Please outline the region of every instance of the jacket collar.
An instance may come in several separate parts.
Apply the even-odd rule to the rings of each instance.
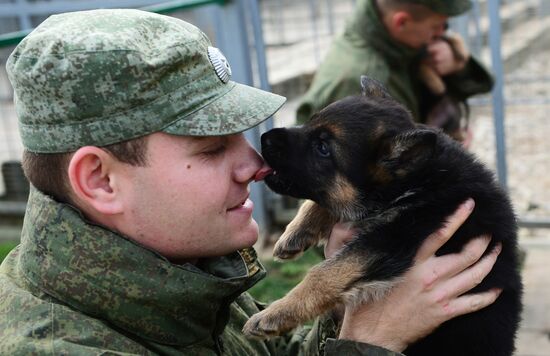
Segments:
[[[32,187],[22,233],[21,253],[19,264],[28,281],[35,287],[75,309],[107,321],[124,330],[143,338],[160,343],[185,346],[204,341],[208,342],[221,333],[228,319],[229,305],[235,298],[266,275],[263,267],[258,261],[252,248],[223,257],[201,260],[198,267],[190,264],[176,265],[159,255],[112,231],[85,221],[79,211],[68,205],[58,203]]]
[[[382,53],[389,62],[398,64],[411,61],[421,54],[420,50],[413,49],[397,42],[392,38],[382,22],[379,11],[374,0],[358,0],[356,6],[356,11],[347,26],[344,35],[345,37],[361,46],[371,46]]]

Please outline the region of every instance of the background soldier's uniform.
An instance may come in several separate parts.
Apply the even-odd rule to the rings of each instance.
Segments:
[[[424,122],[425,118],[420,117],[420,105],[422,98],[423,86],[419,78],[418,66],[424,54],[424,50],[414,50],[393,40],[383,24],[373,0],[357,0],[357,8],[343,34],[335,39],[326,57],[317,72],[311,86],[302,99],[297,112],[297,122],[303,122],[308,119],[316,112],[335,101],[351,95],[361,95],[360,76],[367,75],[382,83],[393,97],[407,107],[417,121]],[[472,56],[463,70],[443,78],[449,92],[457,99],[461,100],[476,94],[490,91],[493,83],[491,76]],[[469,1],[461,0],[444,1],[432,0],[411,1],[421,4],[449,15],[457,15],[469,8]]]
[[[329,339],[335,335],[334,324],[330,319],[317,320],[312,330],[306,329],[269,341],[247,340],[240,330],[249,316],[259,311],[259,306],[245,291],[266,275],[253,250],[247,249],[227,256],[201,260],[196,264],[175,265],[160,255],[102,226],[86,221],[75,207],[59,203],[32,187],[20,243],[0,266],[0,355],[162,354],[167,355],[316,355],[325,352],[329,355],[396,355],[377,347],[350,341]],[[14,89],[22,139],[25,149],[37,153],[70,152],[86,145],[103,146],[161,131],[177,135],[220,135],[240,132],[265,120],[283,104],[284,98],[230,81],[227,75],[230,71],[214,67],[215,57],[221,59],[204,34],[195,27],[177,19],[136,10],[100,10],[52,16],[24,39],[8,60],[8,73]]]

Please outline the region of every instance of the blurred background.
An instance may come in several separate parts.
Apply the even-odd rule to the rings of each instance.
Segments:
[[[517,355],[550,355],[550,280],[546,266],[550,256],[550,35],[550,0],[474,0],[472,11],[451,21],[451,29],[462,34],[473,54],[493,72],[498,83],[491,94],[470,99],[471,115],[470,124],[474,134],[471,150],[494,171],[500,182],[509,190],[520,224],[520,243],[526,254],[523,270],[526,289],[524,317]],[[232,66],[234,80],[278,93],[287,97],[289,101],[273,118],[258,128],[247,133],[249,140],[258,145],[260,133],[274,126],[292,125],[298,101],[310,84],[312,77],[327,51],[333,37],[342,31],[347,19],[355,7],[355,0],[186,0],[165,2],[146,0],[0,0],[0,260],[18,241],[29,187],[19,166],[22,151],[13,104],[13,95],[5,70],[5,61],[15,46],[26,34],[51,14],[97,8],[142,8],[184,19],[200,27],[225,54]],[[297,202],[274,195],[261,183],[252,185],[252,196],[256,204],[255,217],[263,230],[257,248],[269,255],[270,247],[286,224],[295,214]],[[321,259],[314,254],[308,254],[296,263],[279,264],[264,257],[272,276],[254,289],[255,295],[267,302],[278,298],[299,281],[308,267]]]

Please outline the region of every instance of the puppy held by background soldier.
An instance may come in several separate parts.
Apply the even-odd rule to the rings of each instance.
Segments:
[[[482,310],[452,319],[404,351],[408,355],[509,355],[513,353],[515,335],[520,321],[522,285],[518,269],[516,220],[508,197],[495,181],[492,173],[456,142],[442,132],[413,122],[407,110],[389,96],[378,82],[362,76],[363,96],[345,98],[326,107],[301,127],[273,129],[262,136],[262,154],[274,172],[265,179],[268,186],[277,193],[307,200],[275,246],[274,255],[282,259],[295,258],[310,246],[326,241],[335,222],[351,222],[357,235],[337,254],[312,268],[303,281],[284,297],[251,318],[244,328],[246,334],[258,337],[276,336],[334,308],[341,303],[356,304],[382,297],[413,264],[416,252],[426,237],[440,228],[461,202],[471,197],[476,204],[473,212],[451,239],[438,251],[437,256],[458,252],[472,238],[485,234],[492,235],[486,254],[500,242],[503,248],[491,272],[470,294],[496,288],[503,290],[496,302]]]

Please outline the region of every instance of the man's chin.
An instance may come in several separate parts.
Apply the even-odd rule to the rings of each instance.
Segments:
[[[259,236],[259,229],[258,225],[254,219],[251,219],[250,223],[246,227],[242,229],[234,235],[237,240],[239,246],[237,250],[245,248],[253,247],[258,240]]]

